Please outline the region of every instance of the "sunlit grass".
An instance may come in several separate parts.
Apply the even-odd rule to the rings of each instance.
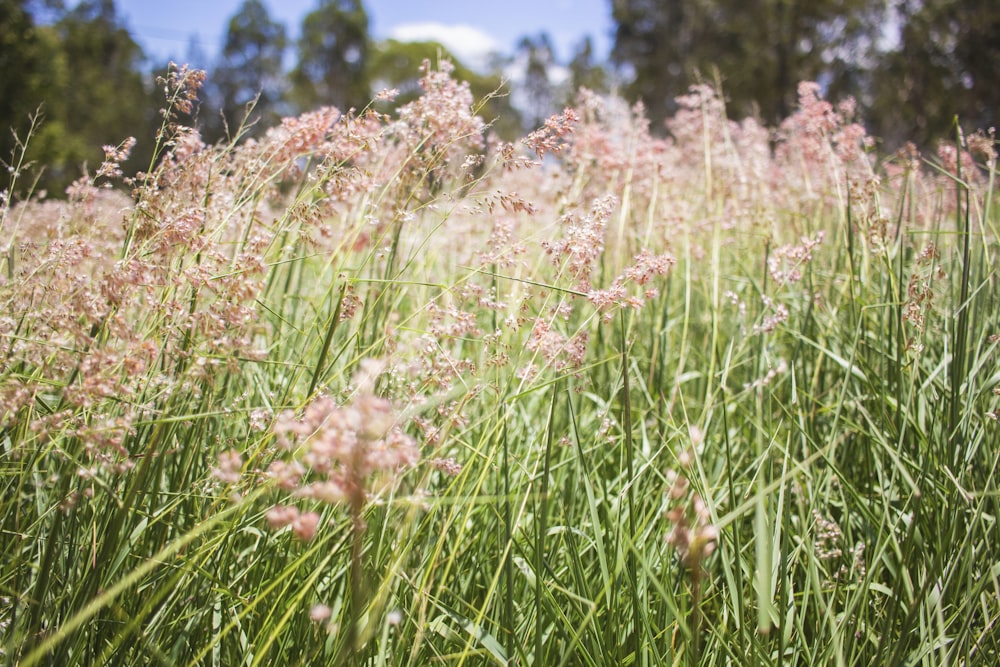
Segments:
[[[82,181],[69,201],[5,206],[0,234],[5,271],[0,282],[0,483],[3,487],[0,629],[4,659],[16,664],[735,665],[991,664],[1000,659],[997,530],[998,313],[995,160],[979,137],[926,163],[902,154],[877,166],[848,122],[805,87],[801,111],[783,125],[778,143],[753,123],[729,124],[713,91],[698,88],[671,123],[672,141],[655,140],[621,102],[586,97],[521,147],[485,141],[469,95],[443,72],[427,73],[425,100],[390,119],[323,112],[291,120],[258,142],[204,147],[188,129],[164,125],[164,156],[128,198]],[[170,83],[176,101],[191,84],[180,71]]]

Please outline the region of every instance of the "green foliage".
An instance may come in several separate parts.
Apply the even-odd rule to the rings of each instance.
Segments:
[[[297,46],[298,61],[290,76],[293,88],[291,96],[300,110],[308,110],[323,105],[333,105],[344,111],[352,107],[363,108],[369,101],[371,94],[370,87],[368,17],[361,0],[321,0],[316,8],[304,17]]]
[[[287,112],[284,97],[286,90],[283,74],[283,59],[286,48],[285,26],[271,18],[265,5],[259,0],[245,0],[230,19],[220,62],[213,72],[213,86],[218,92],[222,119],[202,114],[202,120],[207,123],[206,136],[212,140],[234,135],[246,123],[250,133],[259,135],[272,126]],[[223,119],[226,125],[220,127],[217,121]]]
[[[569,92],[572,97],[582,86],[597,93],[609,93],[609,79],[607,70],[595,57],[593,41],[589,35],[577,44],[568,65],[570,73],[570,81]],[[574,100],[566,100],[571,103]]]
[[[967,130],[996,126],[1000,96],[994,63],[1000,56],[1000,11],[992,0],[933,0],[891,3],[886,0],[710,0],[702,2],[671,0],[614,0],[610,4],[615,25],[614,68],[598,61],[588,37],[579,44],[567,63],[558,63],[546,35],[524,37],[516,55],[526,66],[526,79],[509,86],[524,118],[522,126],[506,88],[496,97],[500,75],[458,70],[479,98],[489,97],[481,111],[503,138],[513,139],[521,129],[534,129],[560,107],[573,102],[580,86],[603,93],[619,82],[629,101],[644,100],[655,135],[665,132],[661,121],[679,109],[675,99],[695,83],[721,83],[733,116],[751,115],[772,126],[794,107],[797,82],[815,79],[830,97],[855,96],[858,117],[889,153],[910,140],[923,150],[948,137],[955,116]],[[46,167],[38,179],[20,178],[21,196],[33,185],[53,196],[63,196],[66,187],[101,160],[101,147],[132,136],[149,137],[160,121],[148,100],[160,93],[151,85],[166,63],[152,69],[115,10],[114,0],[88,0],[67,6],[59,0],[1,0],[0,9],[0,161],[9,162],[37,113],[40,120],[24,163]],[[368,15],[362,0],[321,0],[304,18],[295,50],[297,62],[286,72],[287,35],[260,0],[247,0],[229,21],[224,48],[210,74],[196,118],[204,136],[214,142],[242,131],[259,137],[284,116],[326,105],[362,109],[382,82],[401,89],[404,99],[409,99],[423,59],[437,60],[439,47],[370,43]],[[152,158],[152,141],[139,141],[127,168],[148,167]],[[569,81],[553,83],[552,67],[566,64]]]
[[[1000,119],[1000,89],[995,65],[1000,59],[1000,5],[990,0],[929,0],[921,3],[903,3],[899,6],[901,31],[898,44],[882,56],[876,83],[872,90],[873,100],[871,116],[874,131],[892,147],[910,140],[923,147],[948,137],[956,115],[968,129],[996,127]]]
[[[684,93],[689,85],[702,80],[712,84],[717,70],[735,116],[757,113],[764,122],[774,125],[795,107],[794,89],[799,81],[822,80],[832,97],[864,90],[876,43],[885,23],[886,2],[882,0],[716,0],[689,3],[683,0],[612,0],[612,14],[617,28],[612,58],[635,74],[628,85],[629,96],[644,99],[655,127],[677,108],[673,98]]]
[[[64,121],[69,136],[87,147],[104,144],[117,144],[127,136],[116,136],[124,129],[137,132],[139,136],[152,137],[151,129],[159,123],[154,110],[142,104],[107,104],[108,100],[118,99],[142,101],[149,99],[140,66],[144,61],[144,54],[122,23],[112,0],[87,0],[80,3],[55,25],[60,46],[66,60],[69,78],[60,92],[65,109]],[[147,167],[152,153],[152,143],[148,139],[143,142],[130,166]],[[104,156],[100,153],[70,155],[67,159],[69,166],[76,167],[89,157],[91,162],[97,162]]]
[[[612,58],[626,76],[628,96],[644,100],[657,130],[658,121],[678,108],[673,100],[695,82],[721,82],[734,115],[756,115],[770,125],[785,117],[794,105],[794,89],[798,81],[818,81],[831,97],[855,96],[860,118],[890,151],[909,141],[924,149],[946,139],[956,115],[968,129],[995,127],[1000,100],[995,64],[1000,55],[1000,8],[990,0],[938,0],[892,3],[881,0],[820,1],[782,0],[683,2],[672,0],[612,0],[616,34]]]
[[[14,132],[24,141],[31,117],[38,110],[37,106],[41,101],[41,91],[52,87],[54,46],[36,28],[23,0],[0,0],[0,73],[0,122],[0,160],[8,163],[15,145]]]
[[[19,32],[13,36],[5,29],[3,34],[20,46],[3,49],[1,59],[14,59],[4,63],[2,85],[9,87],[0,104],[7,107],[0,116],[0,125],[13,128],[24,141],[30,117],[38,109],[40,129],[32,139],[25,159],[45,167],[37,186],[57,196],[73,181],[81,176],[81,169],[86,163],[92,170],[103,158],[102,145],[116,145],[130,135],[150,137],[158,120],[146,102],[149,98],[140,67],[144,58],[141,50],[121,22],[110,0],[85,0],[61,15],[52,25],[36,26],[24,9],[15,10],[9,25]],[[139,142],[128,168],[146,168],[152,153],[152,140]],[[12,142],[8,132],[2,143],[4,162],[11,160]],[[110,99],[134,100],[133,104],[107,104]],[[16,3],[4,2],[2,11],[9,12]]]
[[[1000,411],[996,157],[978,138],[982,164],[968,168],[970,144],[956,136],[954,165],[894,162],[882,173],[832,105],[806,95],[772,152],[768,131],[729,122],[715,93],[707,88],[674,119],[670,143],[650,136],[645,119],[620,99],[591,97],[527,141],[546,161],[504,145],[486,148],[467,90],[441,71],[425,72],[422,97],[388,121],[379,114],[308,113],[250,143],[206,145],[176,121],[201,79],[181,69],[168,78],[167,153],[131,199],[91,183],[66,202],[3,203],[0,221],[0,657],[25,667],[44,664],[624,665],[992,665],[1000,659],[1000,573],[995,556],[1000,506],[996,428]]]

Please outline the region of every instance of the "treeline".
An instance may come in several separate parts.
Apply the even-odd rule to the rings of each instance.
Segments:
[[[89,167],[94,171],[104,157],[101,147],[134,136],[138,140],[124,171],[147,170],[153,157],[156,133],[162,123],[163,90],[156,77],[166,74],[169,62],[152,62],[135,40],[113,0],[83,0],[71,6],[61,0],[0,0],[0,159],[12,173],[21,162],[16,197],[44,190],[57,197]],[[396,103],[401,104],[419,95],[420,66],[424,60],[451,59],[457,78],[468,82],[476,99],[485,100],[479,111],[502,134],[511,138],[522,130],[521,117],[502,88],[501,61],[486,75],[466,67],[440,44],[429,42],[372,41],[366,11],[361,0],[320,0],[303,19],[298,40],[290,41],[287,27],[273,18],[262,0],[244,0],[228,22],[220,53],[213,60],[193,49],[181,59],[208,71],[208,81],[191,119],[208,143],[261,134],[281,118],[331,104],[343,110],[365,108],[380,89],[399,89]],[[286,68],[287,54],[294,54],[294,67]],[[23,161],[21,148],[30,135]]]
[[[950,135],[956,115],[965,127],[984,129],[995,126],[1000,108],[1000,3],[996,0],[697,0],[611,0],[616,28],[613,61],[633,74],[625,89],[627,96],[644,99],[654,125],[677,109],[673,98],[698,78],[714,84],[719,77],[732,117],[757,116],[772,126],[794,109],[797,81],[818,81],[830,100],[855,97],[859,119],[890,151],[908,140],[924,148]]]
[[[211,59],[193,48],[183,59],[208,71],[208,83],[192,120],[208,142],[261,132],[285,116],[332,104],[343,110],[364,107],[379,89],[398,88],[402,102],[418,94],[419,64],[426,58],[449,57],[478,99],[488,98],[480,112],[505,139],[536,126],[570,99],[579,85],[643,101],[654,132],[667,132],[662,121],[676,110],[674,99],[697,81],[722,85],[731,117],[755,116],[773,126],[794,108],[797,81],[818,80],[830,99],[856,98],[858,119],[891,150],[910,140],[923,148],[950,134],[956,115],[967,128],[994,127],[1000,107],[1000,2],[989,0],[610,0],[615,42],[608,62],[599,58],[589,37],[581,41],[566,59],[560,59],[548,34],[524,36],[511,54],[496,54],[487,72],[469,69],[439,44],[372,40],[363,0],[319,0],[302,21],[295,41],[261,0],[244,0],[227,24],[220,53]],[[56,195],[103,156],[100,147],[135,135],[139,140],[127,169],[143,169],[151,162],[162,97],[155,75],[165,73],[167,62],[152,62],[132,36],[113,0],[0,0],[0,153],[8,167],[36,117],[26,158],[43,169],[35,187]]]

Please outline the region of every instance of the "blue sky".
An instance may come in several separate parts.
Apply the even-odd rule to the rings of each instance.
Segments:
[[[560,60],[568,59],[573,46],[586,35],[593,37],[599,55],[605,55],[611,46],[610,0],[364,0],[374,38],[424,39],[436,37],[470,65],[475,66],[475,59],[490,49],[510,53],[520,36],[547,31],[554,40]],[[144,0],[118,0],[116,4],[138,42],[156,60],[167,59],[183,60],[193,38],[209,58],[213,57],[223,41],[227,22],[243,0],[174,0],[167,2]],[[263,0],[272,16],[284,23],[292,37],[296,34],[302,17],[315,6],[317,0]],[[191,63],[205,67],[211,63]]]

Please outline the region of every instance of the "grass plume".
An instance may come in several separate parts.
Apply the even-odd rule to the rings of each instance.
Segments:
[[[727,118],[717,90],[698,85],[681,98],[666,139],[652,135],[641,109],[582,90],[575,103],[516,145],[497,139],[449,68],[425,65],[421,97],[389,114],[328,108],[285,120],[257,138],[210,146],[176,119],[204,79],[183,67],[172,70],[156,162],[128,178],[117,168],[132,142],[107,147],[102,168],[71,186],[66,200],[2,199],[0,295],[0,655],[17,664],[363,664],[367,665],[990,664],[999,660],[1000,574],[995,564],[1000,396],[995,142],[991,134],[960,134],[936,156],[877,154],[847,101],[836,106],[802,83],[798,110],[775,129]]]

